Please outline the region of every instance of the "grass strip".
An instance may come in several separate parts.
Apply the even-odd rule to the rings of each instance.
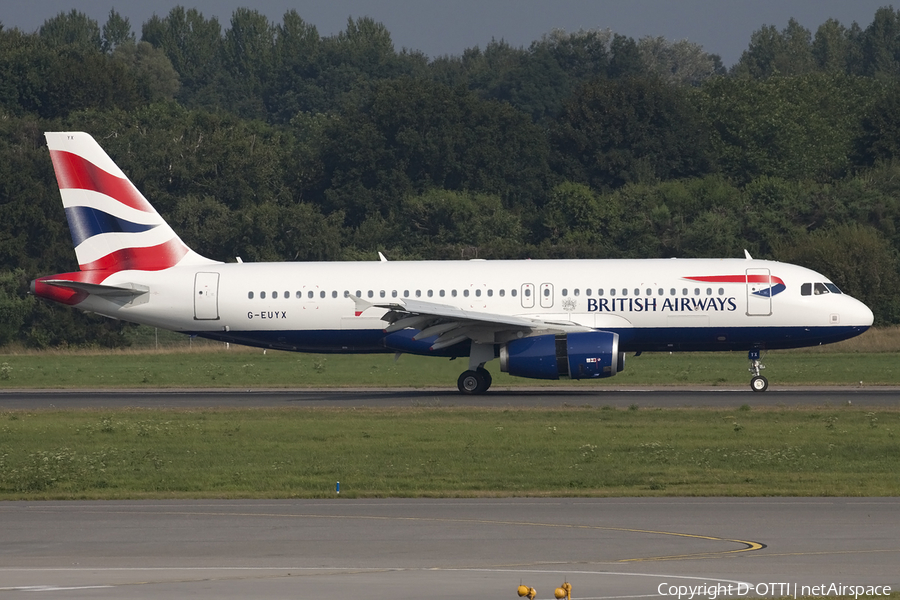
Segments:
[[[390,409],[126,410],[10,411],[0,412],[0,499],[237,498],[335,497],[335,482],[341,481],[341,497],[618,496],[894,496],[900,494],[897,459],[900,454],[900,409],[870,411],[857,408],[755,409],[616,409],[612,408],[512,409],[436,408]]]
[[[0,389],[53,388],[173,388],[350,387],[367,386],[390,387],[446,387],[454,390],[458,375],[467,368],[467,360],[450,360],[408,355],[395,360],[393,355],[315,355],[236,348],[225,350],[218,346],[203,350],[168,352],[141,351],[97,352],[49,352],[0,355]],[[770,352],[764,361],[768,368],[763,372],[774,385],[900,385],[900,352],[856,353],[785,352]],[[686,385],[745,386],[749,383],[748,362],[744,353],[646,353],[638,357],[627,356],[625,370],[611,378],[570,383],[587,387],[625,385]],[[555,385],[559,382],[511,377],[499,371],[498,361],[486,364],[493,375],[495,387]]]

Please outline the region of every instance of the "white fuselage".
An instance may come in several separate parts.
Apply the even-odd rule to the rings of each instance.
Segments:
[[[872,313],[864,304],[838,291],[823,275],[796,265],[750,259],[657,259],[649,260],[568,260],[258,263],[233,263],[171,268],[163,271],[121,271],[110,276],[103,284],[139,284],[149,287],[149,292],[125,304],[91,294],[78,307],[116,318],[237,343],[290,350],[328,352],[377,352],[397,349],[384,342],[385,308],[372,307],[357,315],[353,295],[377,305],[411,299],[459,308],[470,312],[522,316],[555,322],[566,322],[619,333],[624,351],[663,350],[717,350],[796,347],[828,343],[856,335],[872,324]]]

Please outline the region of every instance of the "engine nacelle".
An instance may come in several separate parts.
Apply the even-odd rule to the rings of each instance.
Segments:
[[[516,339],[502,346],[500,350],[500,359],[501,371],[515,376],[542,379],[558,379],[562,377],[577,379],[611,377],[624,369],[624,353],[618,351],[620,337],[616,333],[601,331],[572,333],[565,335],[545,335]]]

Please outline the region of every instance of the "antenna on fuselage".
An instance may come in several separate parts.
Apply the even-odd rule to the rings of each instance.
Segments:
[[[744,249],[745,258],[748,260],[753,260],[753,259],[748,250],[746,249]]]

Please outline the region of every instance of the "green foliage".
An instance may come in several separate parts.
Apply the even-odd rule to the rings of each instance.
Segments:
[[[566,105],[565,111],[551,131],[554,162],[558,171],[567,178],[602,189],[617,188],[627,183],[656,181],[703,174],[711,169],[705,125],[685,89],[657,81],[630,78],[609,82],[596,81],[581,88]]]
[[[795,77],[772,77],[764,80],[736,77],[719,77],[708,80],[701,88],[700,104],[713,130],[712,143],[718,164],[724,173],[742,183],[762,175],[772,175],[786,178],[828,180],[842,177],[852,169],[855,141],[861,133],[862,117],[869,113],[871,104],[880,94],[878,83],[868,79],[829,74],[811,74]]]

